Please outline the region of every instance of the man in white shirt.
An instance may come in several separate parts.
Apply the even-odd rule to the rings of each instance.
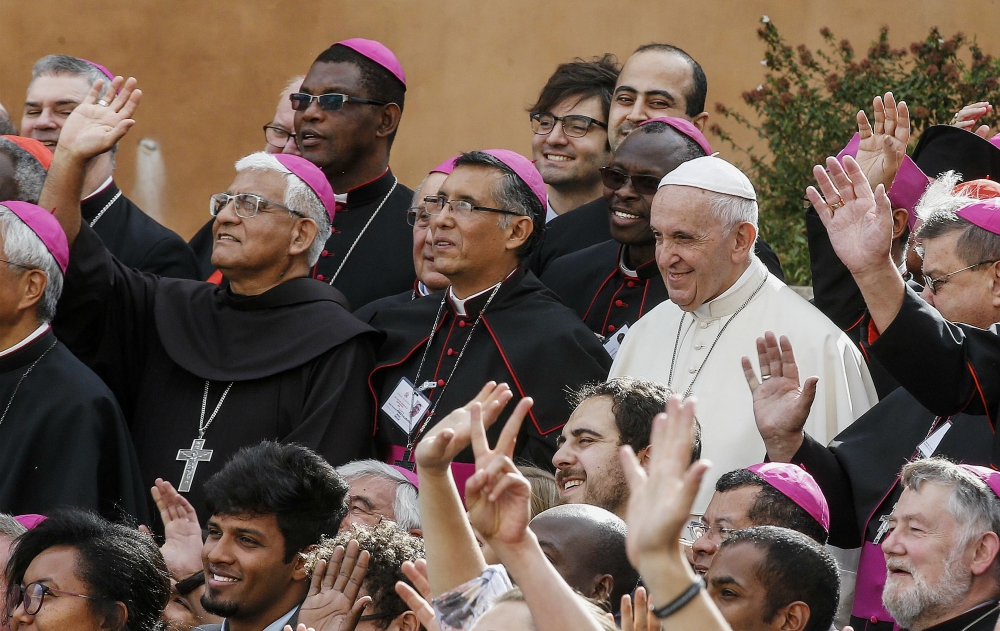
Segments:
[[[611,369],[610,377],[629,376],[660,381],[685,397],[698,395],[705,456],[715,464],[695,504],[696,513],[704,512],[717,476],[758,462],[766,453],[753,419],[752,398],[746,384],[740,358],[756,355],[756,339],[770,329],[793,340],[803,375],[818,375],[820,386],[807,425],[827,442],[878,401],[868,370],[857,348],[830,320],[767,271],[752,250],[758,234],[756,194],[748,178],[734,166],[718,157],[702,157],[684,163],[662,179],[652,205],[651,223],[656,241],[656,261],[671,298],[644,316],[629,331]]]

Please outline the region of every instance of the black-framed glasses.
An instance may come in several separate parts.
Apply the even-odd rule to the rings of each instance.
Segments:
[[[604,129],[609,129],[607,124],[587,116],[579,115],[570,115],[559,117],[547,112],[531,112],[530,117],[533,132],[537,135],[547,135],[552,132],[557,122],[561,122],[563,132],[566,136],[577,138],[584,137],[592,126],[596,125]]]
[[[274,125],[267,124],[262,127],[265,134],[265,139],[268,144],[279,149],[284,148],[289,138],[296,138],[296,134],[285,129]]]
[[[293,93],[289,95],[293,110],[299,111],[306,110],[314,99],[318,101],[320,108],[327,111],[336,111],[342,109],[345,103],[349,102],[382,106],[389,103],[381,101],[337,93],[329,93],[318,95],[313,95],[302,93]]]
[[[409,208],[407,211],[407,222],[410,226],[414,226],[420,228],[426,228],[430,224],[431,214],[427,212],[425,206],[415,206]]]
[[[997,263],[997,260],[986,260],[943,275],[937,278],[933,278],[923,273],[924,286],[929,288],[932,294],[935,294],[943,285],[947,283],[950,277],[962,272],[986,265]]]
[[[633,190],[638,194],[644,196],[651,196],[655,194],[659,186],[659,183],[662,178],[649,175],[629,175],[611,167],[602,167],[599,169],[603,185],[612,190],[619,190],[631,179]]]
[[[465,200],[448,200],[443,197],[437,196],[428,196],[423,199],[424,205],[424,212],[431,216],[437,215],[441,213],[445,206],[449,206],[452,213],[464,219],[471,217],[473,210],[485,212],[489,212],[510,215],[521,215],[518,212],[507,210],[473,205],[472,203]]]
[[[37,614],[41,609],[45,595],[54,594],[78,597],[96,601],[104,600],[102,598],[56,589],[39,582],[33,582],[25,586],[17,584],[11,586],[10,590],[9,609],[11,615],[18,604],[22,605],[26,614],[31,615]]]
[[[700,521],[691,521],[688,525],[688,530],[691,536],[692,542],[705,536],[723,541],[727,539],[736,529],[720,527],[711,527]]]
[[[302,218],[307,218],[305,214],[268,200],[257,195],[248,193],[232,195],[225,193],[219,193],[211,196],[210,201],[210,212],[212,216],[217,216],[230,202],[234,202],[236,214],[242,218],[251,218],[256,216],[261,206],[274,206]]]

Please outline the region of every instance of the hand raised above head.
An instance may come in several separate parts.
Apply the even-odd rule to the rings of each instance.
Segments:
[[[748,357],[742,357],[742,366],[752,394],[755,421],[771,460],[788,463],[801,444],[803,439],[803,428],[815,398],[818,378],[810,376],[800,388],[800,378],[791,345],[787,337],[783,336],[779,340],[769,330],[764,337],[757,339],[758,357],[762,375],[760,382]]]
[[[951,125],[974,133],[984,138],[988,138],[990,134],[990,129],[988,125],[979,125],[977,128],[976,124],[980,118],[993,110],[993,106],[988,102],[977,102],[964,106],[955,116]]]
[[[150,491],[164,524],[165,541],[161,551],[172,574],[179,580],[187,577],[203,568],[201,554],[203,545],[201,528],[196,512],[188,500],[175,489],[171,483],[158,478]]]
[[[905,102],[896,103],[892,92],[887,92],[884,97],[876,96],[873,101],[874,119],[874,128],[870,124],[863,110],[858,112],[857,117],[860,141],[856,160],[873,188],[882,183],[887,189],[891,186],[906,154],[906,148],[910,134],[910,122],[908,109]]]
[[[817,164],[812,171],[820,190],[811,186],[806,189],[806,194],[826,228],[832,245],[838,256],[855,276],[872,271],[883,271],[886,266],[895,269],[890,252],[893,230],[891,205],[885,192],[885,187],[880,184],[873,190],[857,162],[847,155],[842,166],[835,158],[829,157],[826,162],[827,170]]]
[[[57,150],[69,153],[83,159],[88,159],[111,149],[127,132],[136,123],[131,117],[137,108],[142,95],[141,90],[136,89],[136,80],[130,77],[127,81],[117,76],[113,81],[102,99],[97,98],[106,82],[102,80],[95,81],[89,93],[67,118],[60,132]]]
[[[437,423],[417,445],[415,453],[418,469],[428,473],[443,474],[457,455],[471,444],[471,411],[474,406],[479,405],[483,425],[489,427],[496,421],[500,413],[513,396],[508,384],[492,382],[486,384],[476,396],[464,406],[453,411]]]

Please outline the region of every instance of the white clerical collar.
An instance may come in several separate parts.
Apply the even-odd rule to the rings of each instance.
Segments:
[[[713,300],[708,301],[700,306],[694,311],[694,315],[698,318],[708,319],[721,317],[734,312],[742,303],[748,299],[762,281],[769,273],[764,265],[756,256],[752,254],[750,264],[733,285]]]
[[[293,607],[293,609],[267,626],[261,631],[282,631],[284,627],[295,613],[299,606]],[[224,620],[222,627],[222,631],[229,631],[228,620]]]
[[[465,307],[467,302],[485,294],[491,291],[511,277],[518,268],[514,268],[502,281],[491,286],[464,299],[458,299],[455,295],[452,287],[448,287],[448,297],[453,307],[458,315],[463,317],[467,315]]]
[[[417,288],[417,292],[418,296],[422,297],[430,295],[431,291],[422,281],[418,281]]]
[[[13,346],[0,352],[0,358],[11,354],[26,346],[46,333],[50,328],[50,323],[43,323],[25,338]]]
[[[637,279],[638,277],[637,271],[628,267],[626,253],[627,246],[621,248],[619,259],[619,267],[621,272],[627,277]]]
[[[80,201],[85,201],[91,199],[105,190],[112,184],[113,180],[113,175],[107,178],[94,192],[89,195],[85,197]]]
[[[340,204],[346,204],[348,199],[348,193],[343,193],[341,194],[335,194],[335,201]]]
[[[547,199],[547,209],[545,222],[547,223],[559,215],[554,209],[551,204],[550,199]]]

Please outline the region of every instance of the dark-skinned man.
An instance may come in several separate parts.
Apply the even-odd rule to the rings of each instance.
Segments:
[[[300,92],[290,95],[295,110],[295,131],[302,156],[322,169],[335,191],[340,191],[332,233],[312,273],[313,277],[342,290],[354,310],[373,300],[412,289],[415,277],[411,255],[412,233],[405,217],[414,192],[400,184],[389,168],[390,150],[401,119],[407,81],[401,65],[392,52],[378,41],[351,39],[339,42],[320,54],[304,79]]]
[[[617,81],[608,116],[608,139],[612,152],[616,151],[626,137],[644,121],[659,117],[679,117],[687,120],[703,131],[709,115],[704,110],[707,91],[707,79],[700,65],[682,49],[668,44],[653,43],[640,46],[623,65]],[[607,203],[602,197],[550,222],[544,240],[529,262],[529,266],[539,277],[556,258],[613,239],[609,226]],[[762,239],[758,239],[754,250],[772,274],[783,280],[783,274],[777,257]]]
[[[613,239],[561,257],[554,262],[541,277],[542,282],[560,296],[564,303],[574,309],[592,331],[605,338],[605,347],[613,359],[620,344],[618,338],[644,314],[668,298],[667,291],[655,262],[655,239],[649,224],[650,206],[660,179],[682,162],[712,153],[707,140],[693,124],[681,117],[646,120],[620,145],[608,167],[601,169],[609,224]]]
[[[544,226],[546,199],[545,184],[529,159],[504,149],[462,154],[436,196],[424,197],[425,209],[432,217],[426,237],[434,247],[435,269],[450,280],[451,289],[377,312],[368,322],[389,336],[377,353],[377,366],[369,381],[377,400],[377,441],[384,457],[412,466],[412,448],[438,420],[438,413],[462,406],[489,381],[510,383],[516,399],[531,397],[535,402],[518,441],[517,456],[549,469],[557,432],[571,413],[564,389],[604,379],[611,362],[597,338],[522,265]],[[456,460],[471,467],[471,454],[464,452]],[[498,433],[504,423],[498,423],[490,430]]]
[[[239,160],[237,175],[227,191],[210,198],[216,219],[213,263],[229,280],[225,288],[199,281],[185,281],[138,274],[113,258],[90,228],[81,222],[78,201],[87,159],[106,150],[134,124],[130,117],[141,95],[131,78],[127,84],[117,77],[108,93],[117,95],[106,107],[99,104],[96,86],[67,119],[42,195],[42,206],[55,209],[72,251],[55,329],[62,340],[102,377],[116,395],[129,422],[147,487],[159,476],[174,479],[196,508],[203,507],[202,482],[239,449],[266,439],[306,444],[336,466],[368,454],[371,432],[371,401],[364,381],[373,364],[373,331],[348,313],[341,292],[308,278],[333,219],[334,193],[319,168],[295,155],[256,153]]]

